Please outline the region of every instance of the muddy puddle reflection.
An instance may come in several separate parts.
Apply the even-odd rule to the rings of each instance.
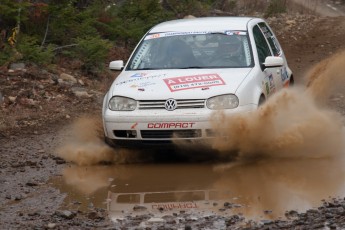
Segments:
[[[199,163],[183,164],[178,163],[168,164],[164,163],[97,166],[71,166],[65,169],[61,178],[52,180],[56,187],[67,194],[65,204],[68,208],[81,210],[93,207],[100,207],[108,210],[110,216],[113,220],[120,219],[127,215],[136,215],[146,213],[153,213],[156,217],[182,211],[191,212],[200,215],[218,214],[219,215],[242,214],[246,217],[252,219],[284,217],[285,211],[290,210],[302,211],[321,205],[321,200],[325,198],[344,195],[344,170],[341,166],[342,162],[338,160],[324,159],[266,159],[249,162],[220,164]]]

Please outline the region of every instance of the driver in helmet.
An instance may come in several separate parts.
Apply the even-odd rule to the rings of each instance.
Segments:
[[[222,65],[227,66],[229,65],[234,67],[243,65],[242,64],[242,54],[243,50],[242,47],[242,43],[240,39],[237,35],[223,35],[219,38],[218,43],[218,48],[215,54],[214,59],[215,62],[222,63]]]

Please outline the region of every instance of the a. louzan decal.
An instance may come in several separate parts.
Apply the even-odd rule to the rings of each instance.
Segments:
[[[223,79],[217,74],[202,74],[198,75],[185,76],[170,78],[164,79],[164,81],[169,88],[171,92],[182,90],[185,90],[195,88],[202,88],[214,86],[225,85],[225,83]]]

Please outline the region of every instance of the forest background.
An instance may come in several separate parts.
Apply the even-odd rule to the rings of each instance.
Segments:
[[[67,65],[71,68],[82,70],[87,75],[99,75],[103,70],[108,60],[127,59],[131,50],[148,29],[160,22],[172,19],[183,18],[189,15],[198,16],[229,16],[248,15],[269,17],[286,11],[289,1],[285,0],[150,0],[99,0],[95,1],[89,0],[0,0],[0,68],[8,67],[11,63],[18,62],[33,63],[39,65],[43,65],[47,68],[53,68],[57,65]],[[258,14],[257,12],[264,12],[263,16]]]

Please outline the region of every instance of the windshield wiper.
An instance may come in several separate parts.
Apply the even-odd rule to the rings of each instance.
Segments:
[[[206,67],[203,66],[190,66],[186,67],[177,67],[174,69],[202,69]]]
[[[134,70],[157,70],[161,68],[139,68],[137,69],[131,69]]]

